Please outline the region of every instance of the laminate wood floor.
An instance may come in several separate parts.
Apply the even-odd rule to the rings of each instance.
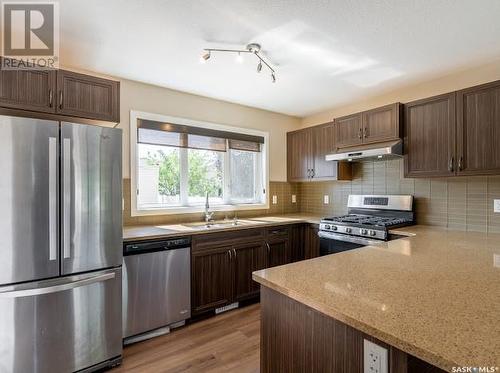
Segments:
[[[258,303],[250,306],[222,314],[178,329],[169,334],[129,346],[124,349],[124,358],[121,366],[112,370],[111,373],[130,372],[152,373],[163,372],[227,372],[250,373],[259,372],[260,336],[260,307]]]

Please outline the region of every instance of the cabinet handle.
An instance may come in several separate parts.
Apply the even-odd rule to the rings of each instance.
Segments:
[[[51,89],[49,89],[49,107],[52,108],[53,106],[53,90]]]
[[[270,246],[268,242],[266,242],[266,246],[267,246],[268,253],[270,253]]]
[[[63,93],[62,89],[59,93],[59,109],[62,109],[63,107]]]
[[[361,139],[362,139],[362,130],[363,129],[359,128],[358,138]]]
[[[229,258],[230,262],[232,259],[232,254],[231,250],[228,250]]]
[[[367,126],[366,128],[365,126],[364,131],[364,135],[363,133],[364,138],[367,138],[368,136]]]
[[[311,178],[314,178],[315,174],[315,173],[314,169],[311,169]]]
[[[463,157],[462,155],[459,159],[458,164],[458,170],[461,171],[463,170]]]
[[[237,256],[237,253],[235,249],[232,249],[234,257],[235,260]]]
[[[454,157],[452,156],[449,161],[448,168],[449,172],[454,172]]]

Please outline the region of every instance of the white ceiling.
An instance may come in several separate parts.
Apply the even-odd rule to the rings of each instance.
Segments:
[[[158,85],[256,107],[298,116],[304,116],[384,91],[427,79],[455,70],[488,62],[500,58],[500,0],[494,0],[314,0],[84,0],[60,0],[61,22],[61,61],[64,65]],[[206,47],[243,46],[250,42],[261,42],[264,52],[277,68],[277,83],[273,85],[267,71],[257,74],[255,56],[247,55],[243,64],[236,64],[234,56],[214,55],[207,64],[200,64],[201,50]]]

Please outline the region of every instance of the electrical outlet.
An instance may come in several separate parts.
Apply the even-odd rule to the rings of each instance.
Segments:
[[[296,195],[292,195],[291,199],[292,197],[292,203],[296,203]]]
[[[329,204],[329,195],[324,195],[323,202],[325,205]]]
[[[494,267],[500,268],[500,254],[493,254],[494,260],[493,259],[494,263]]]
[[[276,204],[279,202],[277,202],[278,200],[276,195],[273,195],[272,198],[272,204]]]
[[[364,339],[364,373],[388,373],[388,350],[368,340]]]
[[[494,199],[494,212],[496,213],[500,213],[500,199]]]

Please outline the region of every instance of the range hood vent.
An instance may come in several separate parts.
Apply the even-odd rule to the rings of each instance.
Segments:
[[[378,160],[400,158],[403,156],[403,143],[401,139],[400,140],[352,147],[339,149],[339,152],[326,155],[326,161],[361,161]]]

